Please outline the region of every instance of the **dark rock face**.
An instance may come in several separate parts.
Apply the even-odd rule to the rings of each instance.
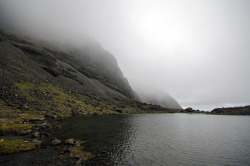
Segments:
[[[107,52],[97,43],[86,44],[80,47],[66,46],[57,46],[44,42],[43,43],[4,32],[0,31],[0,59],[0,75],[1,79],[0,84],[0,104],[25,111],[33,110],[37,114],[44,115],[52,119],[61,120],[60,116],[69,115],[77,116],[88,115],[113,114],[160,111],[167,112],[174,112],[173,108],[181,108],[175,100],[174,105],[168,106],[156,103],[165,107],[155,106],[147,106],[142,104],[135,99],[137,99],[127,80],[123,75],[114,56]],[[44,123],[44,121],[37,119],[38,129],[44,130],[50,127]]]
[[[21,99],[22,96],[15,96],[17,90],[14,87],[15,82],[29,82],[33,84],[47,83],[62,87],[66,92],[73,94],[82,94],[92,96],[97,96],[104,100],[111,101],[115,98],[127,102],[134,98],[134,94],[127,80],[121,71],[114,56],[109,53],[105,50],[97,43],[76,48],[69,46],[61,48],[47,44],[32,41],[28,41],[19,36],[0,31],[0,37],[3,41],[0,41],[0,52],[1,60],[0,67],[1,77],[4,78],[0,85],[0,97],[8,99],[12,101],[16,99],[22,100],[21,104],[23,105],[22,109],[25,110],[32,109],[34,104],[29,103],[26,98]],[[41,100],[47,98],[46,94],[36,92],[32,92],[33,96],[41,98]],[[13,91],[13,96],[11,91],[5,91],[12,89]]]

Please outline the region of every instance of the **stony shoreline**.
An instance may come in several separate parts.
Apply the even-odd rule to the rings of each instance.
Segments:
[[[52,117],[37,115],[27,115],[21,114],[20,117],[2,119],[0,122],[0,155],[10,155],[14,153],[24,152],[27,151],[48,148],[53,148],[57,146],[58,156],[63,157],[67,157],[73,161],[78,165],[82,162],[94,157],[92,153],[84,151],[84,147],[83,145],[85,141],[81,140],[76,140],[73,138],[62,138],[64,139],[55,138],[51,135],[50,130],[56,130],[61,127],[55,124],[56,121],[61,121],[62,117]]]

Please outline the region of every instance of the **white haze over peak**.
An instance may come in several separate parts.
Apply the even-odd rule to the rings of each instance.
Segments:
[[[219,107],[245,105],[250,103],[250,0],[244,0],[132,0],[0,0],[0,7],[2,20],[29,34],[39,37],[49,37],[65,41],[76,41],[85,35],[92,36],[107,50],[117,58],[119,65],[135,91],[146,91],[150,89],[162,89],[172,95],[184,108],[190,106],[194,108],[209,110],[215,107]]]

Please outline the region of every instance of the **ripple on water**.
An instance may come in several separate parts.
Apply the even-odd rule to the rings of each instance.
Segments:
[[[86,140],[85,150],[94,153],[97,157],[92,160],[88,165],[160,165],[183,165],[187,166],[198,165],[234,165],[241,166],[250,165],[250,116],[234,116],[212,115],[173,114],[144,114],[140,115],[103,116],[85,117],[73,117],[65,118],[62,122],[62,129],[55,132],[53,136],[61,135],[67,138],[72,138]]]

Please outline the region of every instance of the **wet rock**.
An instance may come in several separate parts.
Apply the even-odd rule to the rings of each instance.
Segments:
[[[61,126],[59,125],[55,125],[56,130],[57,129],[61,129]]]
[[[46,115],[45,113],[45,117],[53,118],[54,115],[51,113],[47,113]]]
[[[93,113],[88,113],[89,116],[95,116],[99,114],[95,112]]]
[[[44,136],[49,137],[51,136],[51,134],[45,133]]]
[[[40,130],[45,130],[49,128],[49,124],[46,122],[43,123],[36,126],[38,126]]]
[[[61,116],[56,116],[58,117],[54,120],[61,121],[63,120],[63,117]]]
[[[72,105],[70,104],[66,104],[67,107],[72,107]]]
[[[65,141],[66,146],[67,145],[75,145],[75,143],[76,141],[72,138],[68,139]]]
[[[74,116],[79,116],[80,114],[78,110],[78,108],[72,108],[71,111],[72,112],[71,115]]]
[[[55,115],[52,116],[53,119],[56,119],[59,118]]]
[[[0,130],[0,136],[5,136],[6,135],[4,130]]]
[[[121,113],[122,113],[122,110],[117,108],[116,107],[116,112]]]
[[[64,149],[64,153],[70,153],[71,151],[71,149],[67,148],[68,149]]]
[[[61,144],[61,140],[54,138],[56,139],[52,140],[51,145],[56,146]]]
[[[114,112],[110,112],[110,113],[107,114],[109,115],[116,115],[118,114]]]
[[[38,117],[40,118],[37,118],[29,120],[29,122],[36,124],[40,124],[44,122],[45,120],[46,119],[42,117]]]
[[[40,137],[40,133],[38,132],[34,132],[36,133],[33,133],[32,137],[35,138],[39,138]]]
[[[23,136],[28,134],[28,132],[24,130],[20,130],[18,133],[18,135],[19,135]]]
[[[36,138],[34,139],[33,139],[32,143],[35,143],[39,145],[39,147],[42,143],[42,141],[41,141]]]
[[[22,110],[26,110],[30,108],[29,107],[27,104],[25,104],[22,106]]]

